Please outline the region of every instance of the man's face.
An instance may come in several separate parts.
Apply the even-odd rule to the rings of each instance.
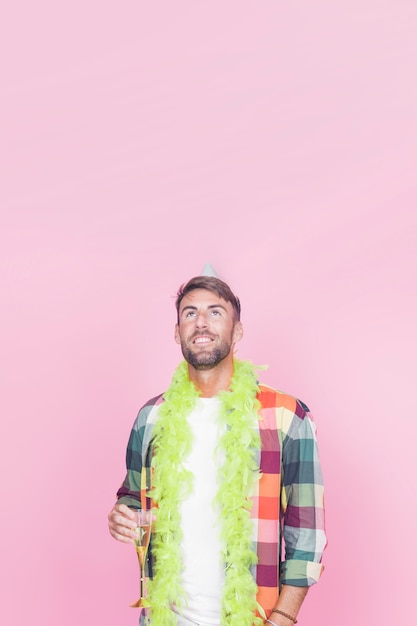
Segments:
[[[234,322],[234,311],[232,305],[221,298],[216,294],[204,289],[196,289],[187,294],[181,301],[179,313],[179,323],[175,328],[175,340],[181,347],[184,358],[190,365],[199,370],[204,370],[213,368],[226,358],[233,358],[233,345],[243,336],[243,329],[240,321]]]

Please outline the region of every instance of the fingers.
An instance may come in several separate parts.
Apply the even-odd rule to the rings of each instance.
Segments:
[[[114,508],[113,506],[112,512],[115,511],[128,518],[133,521],[135,521],[136,517],[135,511],[126,505],[121,503],[115,503]]]
[[[113,507],[108,516],[108,524],[110,535],[117,540],[126,543],[132,543],[136,535],[135,530],[137,526],[135,519],[135,515],[134,511],[125,505],[116,503]]]

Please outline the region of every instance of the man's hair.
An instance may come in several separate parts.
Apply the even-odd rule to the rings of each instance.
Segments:
[[[175,302],[177,313],[177,320],[179,324],[179,312],[182,299],[190,292],[197,289],[204,289],[216,294],[224,300],[232,305],[235,322],[240,320],[241,308],[240,301],[227,284],[218,278],[210,276],[196,276],[180,287],[177,293],[177,297]]]

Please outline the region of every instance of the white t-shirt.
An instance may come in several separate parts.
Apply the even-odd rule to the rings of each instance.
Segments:
[[[182,585],[189,601],[182,611],[183,616],[204,626],[220,625],[220,609],[225,576],[224,567],[220,557],[221,548],[219,514],[213,503],[218,488],[216,479],[218,467],[223,464],[223,459],[216,449],[223,431],[218,419],[220,404],[219,398],[199,398],[193,411],[188,420],[193,436],[193,446],[189,455],[184,461],[185,465],[193,474],[193,489],[189,497],[182,502],[181,513],[183,537],[182,546],[184,568],[182,578]]]

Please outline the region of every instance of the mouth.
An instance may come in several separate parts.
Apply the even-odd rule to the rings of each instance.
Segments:
[[[204,345],[212,342],[214,340],[213,339],[206,335],[198,335],[193,341],[192,343],[198,345]]]

